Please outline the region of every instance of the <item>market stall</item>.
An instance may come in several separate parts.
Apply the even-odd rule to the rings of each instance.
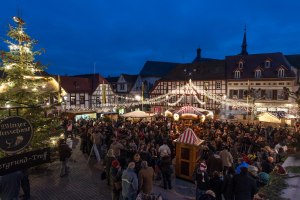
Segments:
[[[203,143],[203,140],[199,139],[191,128],[187,128],[178,138],[176,141],[176,176],[182,178],[189,180],[192,180],[192,175],[195,167],[200,157],[201,144]]]

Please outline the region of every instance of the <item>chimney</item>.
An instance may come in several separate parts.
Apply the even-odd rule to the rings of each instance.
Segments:
[[[197,48],[197,58],[200,59],[201,57],[201,48]]]

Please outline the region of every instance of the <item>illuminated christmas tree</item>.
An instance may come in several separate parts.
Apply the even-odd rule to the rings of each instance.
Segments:
[[[8,51],[1,51],[1,58],[2,62],[0,65],[0,94],[1,118],[12,114],[21,116],[29,120],[33,125],[35,132],[32,143],[32,147],[44,145],[44,142],[48,140],[49,134],[50,126],[55,124],[52,118],[47,117],[47,112],[51,107],[54,97],[58,102],[59,92],[57,82],[44,71],[45,67],[42,66],[39,61],[35,61],[35,57],[41,54],[41,50],[37,51],[33,51],[33,47],[37,42],[30,37],[25,31],[24,27],[25,23],[20,17],[12,17],[17,26],[9,26],[9,30],[7,34],[8,38],[5,42],[8,46]]]

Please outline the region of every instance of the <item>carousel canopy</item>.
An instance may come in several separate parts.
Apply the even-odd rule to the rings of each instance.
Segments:
[[[205,115],[213,115],[213,112],[202,108],[199,108],[191,106],[185,106],[181,107],[178,111],[175,111],[175,113],[183,115],[181,114],[192,114],[200,116]]]
[[[204,140],[199,139],[191,128],[187,128],[179,137],[177,140],[177,142],[179,142],[187,144],[195,145],[199,145],[204,142],[202,141]]]
[[[147,113],[143,111],[134,111],[132,112],[131,112],[121,115],[123,117],[139,118],[145,118],[154,116],[156,114],[151,113]]]

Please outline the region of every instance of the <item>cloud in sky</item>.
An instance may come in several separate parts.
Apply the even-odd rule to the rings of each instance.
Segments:
[[[13,24],[11,17],[19,12],[27,24],[27,31],[31,36],[39,41],[37,48],[42,47],[46,49],[46,53],[39,58],[43,63],[49,66],[47,72],[55,74],[67,74],[94,73],[94,64],[97,72],[104,75],[118,75],[122,73],[137,74],[147,60],[154,60],[174,62],[191,62],[196,54],[196,48],[201,47],[203,56],[213,58],[223,58],[228,55],[239,54],[242,40],[244,25],[247,25],[248,53],[275,52],[281,52],[285,54],[295,54],[300,53],[300,14],[298,10],[300,3],[296,0],[281,1],[277,0],[268,1],[264,0],[241,1],[235,0],[222,1],[218,0],[163,0],[131,0],[127,1],[121,0],[110,1],[106,0],[54,0],[50,1],[28,0],[11,0],[2,2],[0,9],[0,36],[4,37],[8,28],[8,23]],[[0,41],[0,49],[6,48],[4,43]]]

